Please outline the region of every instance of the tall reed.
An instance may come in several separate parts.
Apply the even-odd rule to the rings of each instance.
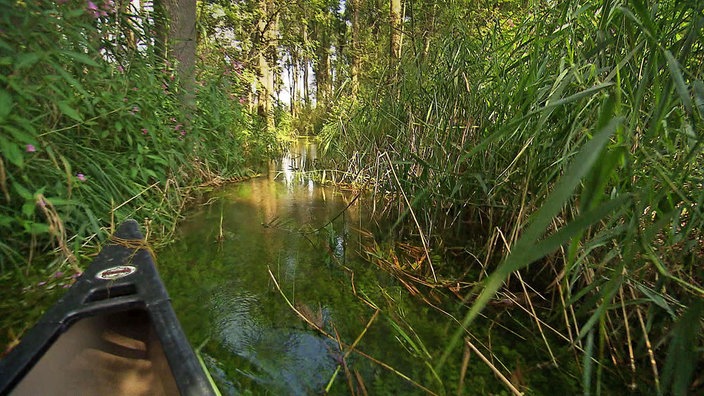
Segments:
[[[465,330],[500,290],[510,291],[523,283],[516,280],[523,274],[539,292],[553,302],[550,324],[564,334],[570,346],[581,353],[584,392],[605,393],[607,373],[643,393],[683,394],[697,387],[696,367],[702,367],[702,325],[704,237],[702,153],[704,106],[702,28],[704,21],[701,2],[603,1],[544,2],[524,11],[522,20],[503,18],[477,34],[457,22],[438,33],[427,60],[413,57],[423,51],[406,51],[400,82],[387,91],[368,89],[360,102],[342,112],[338,123],[325,126],[322,139],[336,163],[376,181],[381,188],[411,195],[410,203],[436,251],[451,230],[462,235],[464,252],[480,259],[465,261],[491,274],[464,299],[474,302],[436,365],[439,370],[459,345]],[[439,277],[465,271],[447,269]],[[391,164],[378,160],[383,154],[391,157]],[[392,179],[392,168],[400,183]]]

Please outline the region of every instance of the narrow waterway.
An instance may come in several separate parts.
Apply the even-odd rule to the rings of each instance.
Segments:
[[[367,198],[315,184],[306,174],[316,160],[316,144],[311,140],[299,140],[282,160],[272,165],[268,175],[228,186],[210,194],[206,202],[196,207],[180,225],[176,243],[157,254],[159,269],[173,301],[175,309],[192,344],[197,347],[224,395],[259,394],[285,395],[336,394],[457,394],[472,395],[499,394],[507,390],[486,364],[475,358],[470,361],[466,348],[460,345],[439,374],[432,370],[458,323],[447,315],[460,307],[455,297],[434,289],[428,294],[435,304],[445,306],[446,314],[433,308],[408,286],[360,256],[365,230],[391,228],[370,214],[373,204]],[[497,311],[492,319],[471,330],[492,352],[492,362],[506,370],[515,370],[521,382],[529,375],[520,369],[546,360],[541,345],[515,331],[504,331],[498,321],[502,317],[520,327],[526,326],[517,316]],[[565,373],[539,370],[530,374],[532,389],[561,389]],[[389,252],[379,251],[381,257]]]
[[[368,202],[354,195],[318,185],[302,173],[315,161],[316,145],[310,140],[303,139],[265,176],[229,186],[212,194],[208,202],[192,212],[179,228],[178,243],[158,253],[160,270],[185,330],[194,346],[203,344],[202,353],[224,394],[318,394],[329,388],[331,392],[343,394],[362,387],[373,393],[425,393],[418,385],[436,389],[426,363],[429,356],[413,356],[425,348],[426,339],[437,340],[445,330],[433,318],[426,307],[412,303],[406,292],[394,279],[359,257],[359,229],[369,223]],[[356,347],[370,358],[354,352],[344,359],[339,343],[351,345],[363,333]],[[334,338],[328,338],[300,317],[306,317]],[[415,385],[402,376],[410,377],[419,384]]]

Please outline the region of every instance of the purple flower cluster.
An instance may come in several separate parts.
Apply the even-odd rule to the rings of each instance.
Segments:
[[[106,17],[110,14],[114,13],[115,9],[115,5],[112,0],[108,0],[102,3],[99,8],[92,0],[88,0],[86,4],[86,12],[94,18]]]

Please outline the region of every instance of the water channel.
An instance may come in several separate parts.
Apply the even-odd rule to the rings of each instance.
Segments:
[[[293,145],[291,150],[267,175],[225,187],[209,196],[209,202],[193,210],[179,228],[178,242],[158,253],[160,270],[186,332],[194,345],[203,344],[201,353],[224,394],[320,394],[331,382],[330,393],[347,394],[352,380],[356,388],[363,386],[372,394],[405,393],[426,393],[400,376],[404,375],[432,389],[438,385],[425,383],[431,377],[423,358],[409,355],[407,342],[399,332],[413,340],[437,339],[436,328],[426,307],[411,304],[405,292],[392,278],[359,257],[359,227],[369,223],[368,202],[349,193],[316,184],[301,171],[309,169],[316,156],[315,142],[304,139]],[[364,331],[357,348],[385,365],[376,363],[354,352],[345,358],[347,368],[338,370],[344,354],[336,340],[324,336],[301,318],[302,314],[348,346]],[[374,305],[381,311],[367,327],[376,311]],[[286,299],[301,313],[295,313]]]
[[[310,168],[316,157],[315,142],[304,139],[293,145],[291,151],[264,176],[231,185],[210,194],[207,201],[193,209],[180,226],[176,243],[158,253],[159,268],[181,322],[192,344],[199,347],[200,353],[223,394],[228,395],[248,394],[301,395],[329,393],[334,394],[428,394],[428,390],[440,394],[462,385],[465,394],[485,394],[506,392],[486,366],[478,362],[472,364],[471,379],[461,379],[462,347],[445,373],[435,374],[432,368],[456,324],[409,293],[396,279],[360,257],[362,230],[373,223],[369,209],[372,205],[367,198],[316,184],[302,172]],[[348,346],[355,343],[355,352],[345,355]]]

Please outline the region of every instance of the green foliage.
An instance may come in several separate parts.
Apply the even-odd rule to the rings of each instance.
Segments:
[[[0,273],[13,275],[1,279],[13,287],[7,291],[16,297],[27,283],[35,283],[44,276],[32,266],[60,269],[69,260],[77,272],[84,253],[92,250],[105,235],[106,226],[129,217],[144,219],[151,237],[163,242],[172,231],[185,202],[188,188],[217,177],[228,178],[249,173],[246,164],[260,161],[271,153],[275,137],[269,132],[258,132],[240,100],[246,85],[233,59],[218,58],[202,46],[198,67],[197,108],[188,116],[184,115],[179,100],[179,83],[175,65],[160,57],[152,36],[155,28],[148,11],[124,5],[117,9],[111,1],[93,3],[75,0],[27,2],[11,0],[0,0],[0,154]],[[60,254],[45,255],[53,249]]]
[[[493,274],[475,292],[478,298],[464,320],[467,326],[504,286],[509,275],[520,270],[544,293],[559,293],[546,285],[558,285],[567,306],[556,304],[555,324],[565,333],[574,332],[577,345],[590,341],[594,347],[582,350],[588,364],[595,358],[600,365],[591,366],[593,378],[585,378],[585,392],[603,392],[608,371],[627,378],[643,391],[667,394],[654,370],[673,367],[682,340],[701,346],[703,333],[679,324],[685,308],[704,297],[704,275],[697,264],[704,258],[702,201],[702,122],[704,118],[702,87],[701,3],[695,2],[583,2],[569,1],[523,8],[512,5],[482,11],[480,7],[437,11],[443,24],[408,25],[420,33],[405,46],[398,84],[378,84],[389,79],[376,77],[375,84],[363,87],[359,103],[341,107],[322,133],[323,144],[337,166],[376,182],[380,188],[412,195],[413,209],[431,239],[456,235],[476,235],[456,241],[480,261],[497,265]],[[665,383],[677,392],[693,384],[692,374]],[[668,354],[662,345],[653,350],[645,344],[667,337],[674,343]],[[459,329],[437,367],[441,367],[465,331]],[[611,362],[632,358],[639,369],[633,373]],[[691,362],[672,372],[691,373]],[[542,268],[560,276],[546,279]],[[464,23],[463,13],[474,16],[469,24]],[[510,250],[495,242],[502,236]],[[572,308],[576,315],[564,322]],[[419,37],[429,37],[428,47]]]

